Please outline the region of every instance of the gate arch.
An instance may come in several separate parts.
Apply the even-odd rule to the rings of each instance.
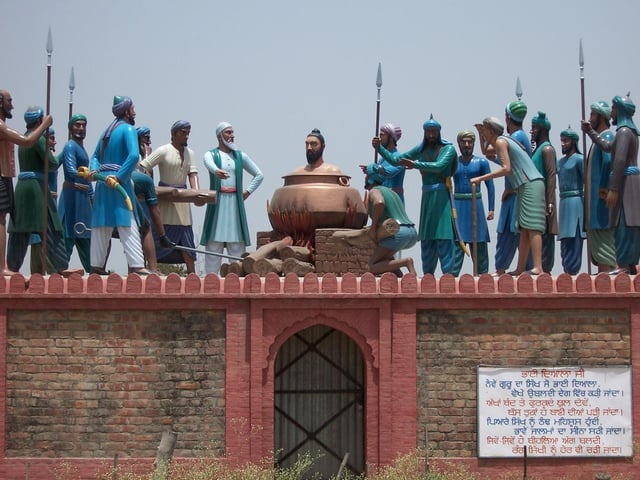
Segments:
[[[331,475],[335,475],[345,454],[349,454],[347,468],[353,473],[362,473],[365,467],[365,359],[359,347],[348,335],[327,325],[317,324],[301,330],[292,335],[283,343],[276,356],[274,366],[274,445],[278,462],[282,467],[294,464],[299,453],[310,452],[316,459],[313,472],[318,472],[327,478]]]

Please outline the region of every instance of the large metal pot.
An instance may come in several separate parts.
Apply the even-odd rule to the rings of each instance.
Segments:
[[[268,214],[271,225],[276,230],[283,233],[299,237],[311,235],[316,228],[362,228],[367,220],[367,213],[359,191],[349,185],[350,177],[339,172],[335,173],[321,172],[294,172],[284,176],[284,186],[275,191],[268,206]]]

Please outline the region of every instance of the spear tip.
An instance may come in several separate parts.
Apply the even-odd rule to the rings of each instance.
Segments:
[[[581,68],[584,67],[584,57],[583,48],[582,39],[580,39],[579,46],[579,65]]]
[[[515,94],[519,101],[520,100],[523,94],[521,82],[519,75],[517,78]]]
[[[53,51],[53,47],[52,36],[51,28],[49,25],[47,40],[46,50],[49,55],[51,55]]]
[[[75,81],[74,68],[72,65],[71,70],[69,84],[69,90],[72,91],[75,89]]]
[[[381,88],[382,84],[382,73],[381,64],[379,61],[378,66],[376,81],[377,88]]]

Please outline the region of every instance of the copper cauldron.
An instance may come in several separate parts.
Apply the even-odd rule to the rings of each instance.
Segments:
[[[294,172],[284,176],[284,186],[275,191],[268,206],[268,214],[271,225],[277,231],[296,237],[309,236],[318,228],[362,228],[367,220],[367,213],[359,191],[349,185],[350,177],[339,172],[335,173],[331,172]]]

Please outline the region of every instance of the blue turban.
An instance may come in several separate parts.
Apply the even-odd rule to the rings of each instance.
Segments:
[[[220,122],[216,128],[216,137],[218,137],[222,132],[228,128],[232,127],[232,125],[230,123],[226,122]]]
[[[51,136],[55,136],[55,131],[53,127],[48,127],[50,128],[46,131],[46,135],[47,137]]]
[[[24,119],[27,126],[30,126],[34,124],[39,120],[43,118],[44,114],[42,107],[36,106],[31,106],[27,108],[24,114]]]
[[[547,117],[545,112],[539,111],[537,115],[532,119],[532,124],[535,125],[540,126],[544,128],[548,131],[551,129],[551,124],[548,118]]]
[[[561,139],[562,137],[569,138],[573,140],[576,148],[577,153],[581,153],[579,149],[578,150],[579,138],[578,132],[573,131],[569,125],[565,130],[561,131],[560,135]]]
[[[141,126],[136,129],[138,137],[139,137],[150,134],[150,128],[146,126]]]
[[[629,97],[628,93],[626,97],[615,96],[611,103],[617,107],[617,118],[616,123],[618,128],[625,126],[633,130],[638,134],[638,130],[633,121],[632,117],[635,112],[635,104]]]
[[[563,130],[560,134],[561,137],[564,137],[573,139],[576,143],[577,144],[579,140],[579,137],[577,133],[569,126],[567,129]]]
[[[609,121],[611,117],[611,108],[606,101],[599,101],[591,104],[590,108],[594,112],[600,115]]]
[[[81,114],[75,114],[69,119],[68,123],[68,127],[71,128],[73,124],[79,121],[84,121],[85,123],[87,122],[87,118],[85,115]]]
[[[116,95],[113,99],[112,113],[118,118],[123,117],[125,114],[133,104],[131,97],[121,96]]]
[[[183,129],[190,129],[191,125],[188,121],[184,120],[179,120],[174,123],[171,128],[171,133],[173,133],[178,130]]]
[[[423,129],[432,128],[437,128],[435,129],[441,130],[441,125],[438,121],[434,120],[433,115],[431,114],[429,119],[423,123]]]

